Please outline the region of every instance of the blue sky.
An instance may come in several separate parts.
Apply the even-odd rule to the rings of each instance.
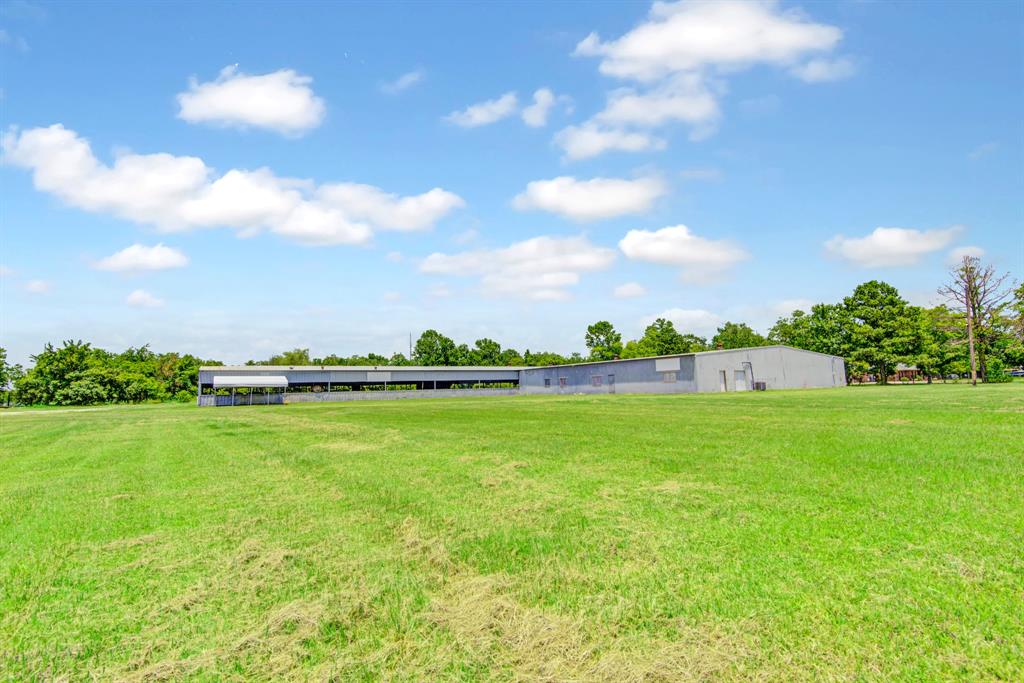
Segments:
[[[723,320],[744,320],[763,330],[792,307],[840,299],[862,280],[884,278],[916,304],[931,303],[953,252],[981,253],[1003,270],[1024,276],[1024,11],[1019,3],[552,3],[260,4],[6,3],[0,13],[0,81],[4,148],[0,176],[0,342],[21,363],[48,341],[80,337],[112,350],[143,343],[232,362],[302,345],[316,354],[406,351],[409,337],[431,326],[463,342],[488,336],[517,349],[581,351],[586,324],[606,318],[631,338],[662,314],[685,330],[709,336]]]

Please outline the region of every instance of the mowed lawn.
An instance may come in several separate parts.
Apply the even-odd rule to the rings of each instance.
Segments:
[[[523,397],[205,409],[175,405],[0,414],[0,679],[224,679],[662,681],[695,680],[1024,680],[1024,383],[994,386],[936,385],[686,396]]]

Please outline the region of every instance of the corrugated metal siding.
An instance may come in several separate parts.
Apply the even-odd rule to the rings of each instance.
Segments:
[[[657,360],[653,358],[631,359],[608,363],[586,363],[577,365],[527,369],[522,371],[520,386],[523,393],[586,394],[621,393],[686,393],[695,391],[694,374],[694,357],[690,355],[679,356],[680,370],[672,373],[676,381],[666,381],[666,373],[657,371]],[[600,384],[595,386],[594,377],[600,377]],[[614,376],[614,384],[609,382],[609,376]],[[565,377],[565,386],[559,381]],[[545,380],[549,380],[549,386],[545,386]]]
[[[704,392],[716,392],[721,390],[721,372],[725,371],[727,391],[736,391],[735,372],[744,370],[744,363],[749,363],[753,382],[765,382],[767,389],[785,389],[845,386],[845,369],[841,358],[784,347],[767,347],[726,351],[696,355],[696,381],[698,390]],[[839,373],[833,371],[838,367]]]

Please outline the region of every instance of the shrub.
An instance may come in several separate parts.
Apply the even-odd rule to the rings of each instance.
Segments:
[[[92,405],[105,402],[107,398],[106,392],[102,386],[89,379],[80,379],[70,383],[66,388],[57,391],[53,401],[59,405]]]

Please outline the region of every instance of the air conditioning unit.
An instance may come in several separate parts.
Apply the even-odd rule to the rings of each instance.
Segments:
[[[764,391],[767,389],[766,382],[762,381],[754,381],[753,386],[755,391]]]

